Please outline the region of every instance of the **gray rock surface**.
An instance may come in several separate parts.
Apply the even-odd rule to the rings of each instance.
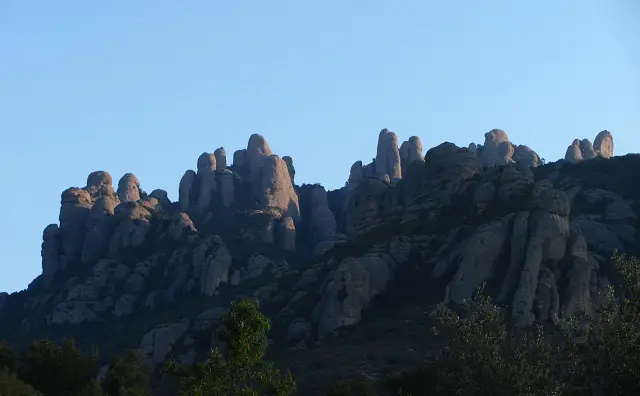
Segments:
[[[214,156],[216,160],[216,169],[217,171],[221,171],[225,170],[227,166],[226,151],[224,147],[220,147],[214,151]]]
[[[419,137],[415,136],[411,136],[407,141],[403,142],[399,149],[401,161],[401,165],[402,175],[403,179],[406,175],[406,172],[411,164],[418,161],[422,162],[424,160],[422,143]]]
[[[596,137],[594,143],[594,147],[598,152],[601,157],[606,158],[611,158],[614,154],[614,146],[612,134],[609,131],[605,130],[599,133]]]
[[[481,159],[483,167],[490,167],[503,165],[511,159],[508,153],[514,153],[509,148],[504,146],[499,150],[498,148],[500,144],[509,141],[508,135],[503,130],[497,129],[493,129],[485,134],[485,140],[481,154]]]
[[[580,141],[576,138],[571,145],[567,148],[565,155],[564,160],[571,163],[577,163],[583,160],[582,153],[580,146]]]
[[[291,217],[284,217],[278,225],[277,234],[278,232],[278,238],[280,245],[283,249],[291,252],[295,252],[296,248],[296,229],[294,221]]]
[[[204,152],[199,156],[197,163],[197,180],[199,188],[199,193],[197,201],[197,208],[202,209],[208,208],[212,201],[213,194],[217,191],[216,170],[216,157],[212,154]]]
[[[140,184],[136,176],[131,173],[127,173],[118,181],[118,187],[117,192],[120,202],[126,202],[137,201],[141,199],[140,188]]]
[[[355,187],[359,183],[365,178],[362,161],[356,161],[351,167],[348,182],[348,186],[351,188]]]
[[[525,145],[519,145],[515,147],[513,156],[513,160],[518,164],[527,167],[535,168],[541,165],[540,157],[538,155],[534,150],[529,147]]]
[[[43,277],[46,281],[50,281],[62,268],[60,247],[60,241],[59,228],[57,224],[50,224],[43,230],[43,242],[41,246],[42,268],[42,273]]]
[[[398,147],[398,138],[396,134],[386,129],[380,130],[378,141],[376,159],[376,173],[378,178],[383,181],[390,183],[394,183],[402,178],[402,174],[400,153]]]
[[[186,318],[177,322],[159,326],[144,335],[140,342],[139,349],[151,367],[154,368],[163,362],[173,347],[184,335],[187,331],[190,325],[190,321]]]
[[[266,208],[277,208],[282,210],[284,216],[290,217],[297,222],[300,216],[300,212],[297,194],[291,181],[286,163],[281,158],[276,155],[270,155],[266,157],[262,157],[262,165],[258,168],[259,172],[255,185],[258,201],[261,207]]]
[[[218,185],[219,187],[219,192],[221,199],[223,205],[228,208],[231,207],[235,200],[235,196],[236,192],[235,185],[234,176],[233,172],[228,169],[225,169],[217,174]]]
[[[233,160],[233,164],[235,168],[240,169],[244,167],[246,165],[247,161],[247,153],[246,149],[242,149],[234,152]]]
[[[80,257],[84,243],[86,225],[92,205],[92,199],[89,193],[83,189],[73,187],[66,190],[62,193],[61,200],[61,206],[59,218],[60,228],[59,234],[62,248],[65,258],[68,262],[80,259]]]
[[[197,176],[195,171],[191,170],[187,170],[182,177],[179,184],[179,203],[181,210],[185,211],[189,209],[191,205],[192,197],[191,193],[195,181]]]
[[[293,163],[293,159],[289,156],[285,156],[281,159],[286,163],[289,174],[291,181],[292,184],[295,185],[295,177],[296,171]]]
[[[585,138],[580,143],[580,147],[581,153],[583,160],[589,160],[594,158],[598,156],[597,152],[594,148],[592,144],[589,140]]]
[[[115,220],[114,215],[117,202],[110,196],[101,196],[95,202],[88,217],[86,227],[86,233],[82,253],[82,259],[83,263],[90,263],[104,257],[109,245],[109,241],[115,225]]]

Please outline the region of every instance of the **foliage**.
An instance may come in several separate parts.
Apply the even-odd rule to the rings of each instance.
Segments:
[[[607,395],[634,395],[640,393],[640,267],[637,259],[614,252],[611,263],[621,277],[620,298],[616,299],[613,288],[609,290],[599,313],[592,318],[583,318],[577,317],[562,322],[565,338],[564,348],[567,362],[565,370],[572,394]]]
[[[223,318],[219,333],[220,339],[227,344],[227,351],[224,355],[219,349],[214,348],[205,362],[190,366],[184,366],[171,359],[167,364],[167,372],[177,378],[182,396],[256,396],[260,395],[285,396],[291,395],[297,386],[289,372],[283,375],[274,367],[273,363],[264,360],[268,346],[267,333],[270,328],[269,320],[259,311],[257,303],[248,299],[233,303],[231,308]]]
[[[149,379],[151,372],[150,368],[142,362],[138,353],[132,350],[127,350],[123,357],[116,357],[112,359],[105,377],[102,383],[102,387],[109,396],[145,396],[149,395]]]
[[[16,374],[6,369],[0,369],[0,396],[42,396],[42,393],[38,392],[18,378]]]
[[[504,309],[494,305],[489,297],[483,295],[482,287],[474,298],[464,303],[462,307],[463,316],[448,308],[440,308],[435,314],[438,324],[434,332],[445,339],[446,345],[441,354],[435,361],[427,362],[424,367],[411,375],[395,381],[400,388],[398,393],[405,395],[412,394],[457,395],[482,396],[486,395],[533,396],[537,395],[544,396],[561,394],[561,384],[556,375],[558,365],[555,350],[544,340],[542,330],[538,328],[534,331],[518,333],[510,332],[505,323]]]
[[[0,370],[5,369],[9,371],[15,371],[15,355],[13,352],[5,342],[0,342]]]
[[[24,381],[47,396],[87,396],[88,386],[96,388],[92,384],[98,369],[98,361],[97,350],[87,355],[83,354],[76,346],[74,340],[66,340],[59,346],[48,340],[44,339],[31,344],[20,360],[19,376]]]
[[[327,393],[327,396],[370,396],[374,395],[373,388],[371,382],[362,379],[356,378],[358,379],[347,379],[341,380],[332,385]]]

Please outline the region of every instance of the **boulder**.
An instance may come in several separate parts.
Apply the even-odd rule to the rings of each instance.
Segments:
[[[109,243],[115,224],[114,214],[117,203],[111,196],[101,196],[95,202],[88,217],[86,227],[86,236],[84,242],[82,253],[82,263],[90,263],[104,257],[108,249]]]
[[[141,199],[140,187],[139,189],[140,184],[136,176],[131,173],[127,173],[118,181],[118,187],[117,192],[120,202],[135,202]]]
[[[406,177],[406,173],[409,167],[412,163],[420,161],[421,162],[425,159],[422,153],[423,149],[422,144],[420,138],[416,136],[412,136],[400,146],[400,154],[401,162],[402,178]]]
[[[611,158],[614,154],[614,146],[612,134],[609,131],[605,130],[598,133],[594,142],[594,147],[598,152],[601,157],[606,158]]]
[[[481,162],[484,167],[491,167],[501,165],[503,165],[508,162],[511,158],[510,154],[514,152],[509,147],[503,146],[499,152],[498,148],[500,144],[509,141],[508,135],[503,130],[497,129],[493,129],[485,134],[485,140],[481,154]]]
[[[519,145],[515,147],[513,156],[513,160],[518,164],[525,167],[530,167],[532,168],[540,166],[541,164],[540,158],[536,152],[529,147],[524,145]]]
[[[139,348],[145,358],[152,369],[164,362],[167,356],[174,346],[184,335],[188,329],[190,324],[190,320],[186,318],[176,322],[159,326],[144,335],[141,340]]]
[[[567,162],[573,163],[577,163],[583,160],[582,153],[580,146],[580,140],[575,139],[571,145],[567,148],[564,159]]]

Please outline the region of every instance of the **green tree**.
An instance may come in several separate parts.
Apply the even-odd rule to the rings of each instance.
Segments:
[[[565,321],[562,325],[565,337],[564,344],[567,382],[571,385],[571,394],[604,395],[640,395],[640,266],[636,258],[614,252],[611,262],[621,279],[620,286],[615,290],[611,287],[606,294],[600,311],[590,318],[575,317]]]
[[[171,359],[167,364],[167,372],[178,379],[181,395],[190,396],[289,396],[295,391],[296,385],[290,373],[281,374],[271,362],[264,360],[268,346],[267,332],[271,329],[269,321],[260,311],[256,302],[246,299],[234,303],[223,318],[219,333],[220,339],[227,344],[227,351],[223,354],[219,349],[214,348],[205,362],[190,366],[184,366]]]
[[[149,395],[149,380],[151,372],[149,367],[143,363],[138,353],[132,350],[126,350],[123,357],[116,357],[111,360],[107,373],[102,383],[102,387],[109,396],[145,396]]]
[[[61,345],[57,345],[49,340],[43,339],[32,343],[20,359],[19,376],[23,381],[29,384],[46,396],[88,396],[96,393],[87,393],[96,391],[94,380],[98,370],[98,357],[96,349],[86,356],[76,346],[74,340],[65,340]]]
[[[5,369],[12,372],[16,370],[15,363],[16,363],[15,359],[15,355],[14,353],[5,342],[0,342],[0,370]]]
[[[43,395],[32,388],[31,386],[26,384],[21,380],[17,377],[16,373],[10,371],[6,369],[0,369],[0,396],[41,396]]]
[[[547,396],[561,394],[562,387],[558,373],[557,353],[543,337],[542,329],[537,328],[532,331],[511,331],[506,326],[504,310],[493,304],[491,298],[483,294],[483,288],[480,288],[476,296],[462,305],[462,315],[448,308],[440,308],[435,315],[438,322],[434,332],[444,340],[445,346],[437,359],[427,362],[421,369],[393,381],[402,395],[412,395],[432,394],[436,395],[495,396]]]

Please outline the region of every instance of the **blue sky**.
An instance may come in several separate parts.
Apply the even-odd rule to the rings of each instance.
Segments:
[[[640,0],[491,1],[429,0],[222,1],[206,0],[179,1],[123,0],[97,1],[2,0],[0,10],[0,291],[21,290],[40,272],[41,229],[58,219],[61,192],[69,186],[84,186],[91,170],[108,170],[116,180],[127,171],[137,174],[145,191],[163,187],[176,200],[178,181],[186,169],[194,168],[199,154],[224,145],[228,153],[245,146],[250,133],[263,133],[276,153],[294,157],[298,182],[320,182],[332,189],[343,185],[353,161],[374,158],[378,130],[387,127],[397,132],[401,140],[417,134],[427,149],[447,140],[460,145],[483,141],[483,133],[493,128],[505,129],[514,143],[530,145],[548,160],[558,160],[575,137],[593,139],[601,129],[613,132],[617,154],[640,151]]]

